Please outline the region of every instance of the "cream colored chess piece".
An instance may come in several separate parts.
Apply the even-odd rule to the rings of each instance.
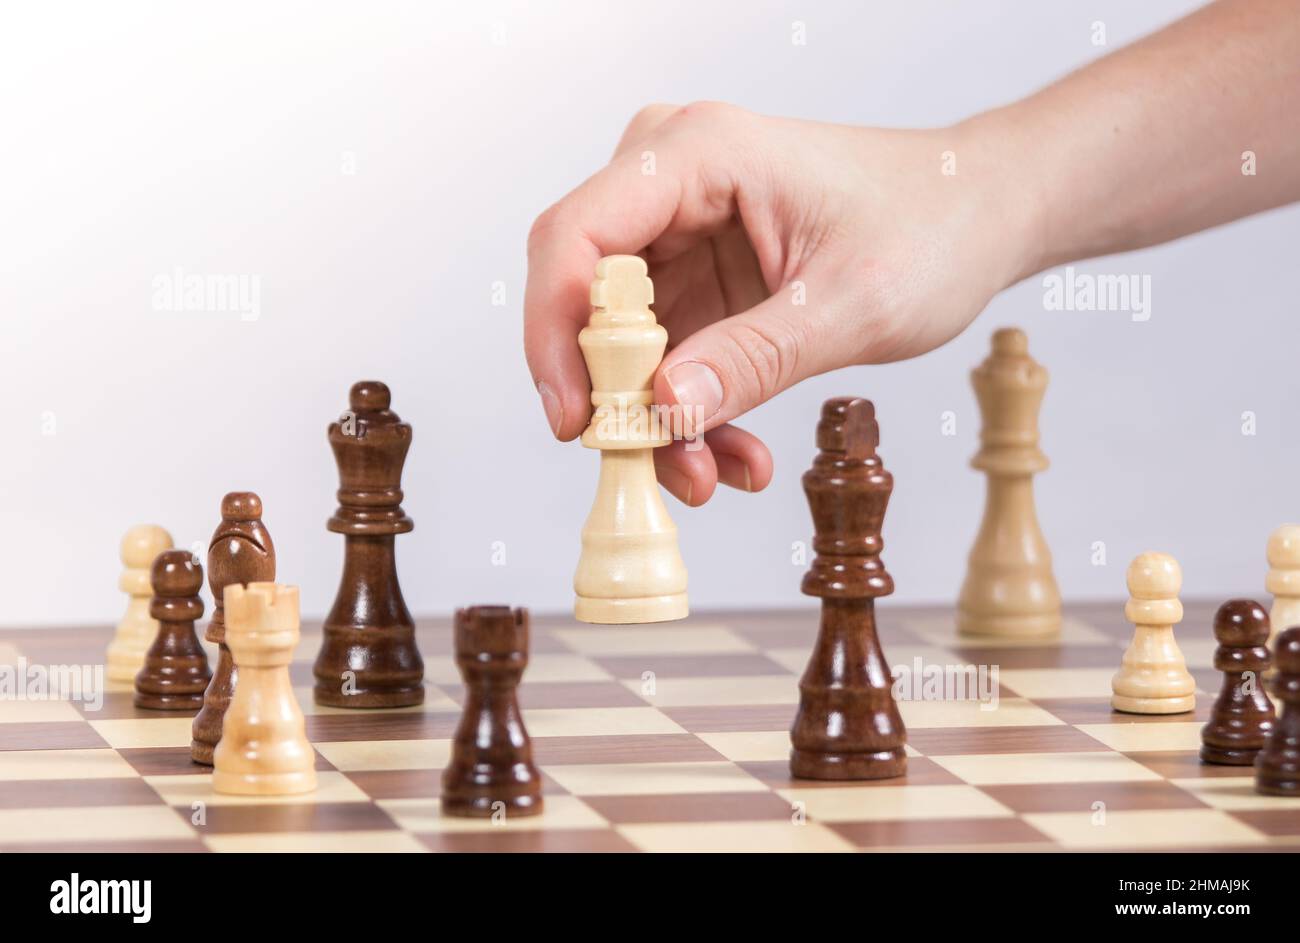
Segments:
[[[1270,535],[1267,546],[1267,560],[1269,567],[1265,583],[1265,589],[1273,595],[1273,603],[1270,613],[1270,649],[1280,631],[1300,624],[1300,524],[1286,524],[1279,527]]]
[[[1195,684],[1175,639],[1173,626],[1183,618],[1183,608],[1178,598],[1182,580],[1181,568],[1173,556],[1148,551],[1134,559],[1126,573],[1130,598],[1125,608],[1125,617],[1135,625],[1135,634],[1123,657],[1122,666],[1112,679],[1112,707],[1118,711],[1143,714],[1171,714],[1193,711]]]
[[[688,615],[687,574],[677,546],[677,532],[662,499],[654,470],[653,449],[671,442],[671,426],[651,410],[653,376],[663,357],[668,335],[649,308],[654,297],[645,261],[635,256],[608,256],[598,262],[590,296],[593,309],[588,326],[578,336],[592,382],[593,418],[582,436],[583,446],[601,450],[600,474],[594,504],[582,531],[582,551],[574,580],[576,617],[579,621],[608,624],[643,623],[681,619]]]
[[[267,582],[254,582],[245,587],[237,583],[225,587],[224,598],[227,640],[238,674],[238,683],[223,722],[222,736],[213,754],[213,789],[219,793],[266,796],[304,793],[316,789],[313,749],[305,734],[305,720],[291,688],[289,667],[299,636],[299,588]]]
[[[159,624],[148,614],[152,597],[150,570],[156,556],[173,546],[172,538],[164,528],[154,525],[136,525],[125,534],[120,545],[121,560],[125,567],[119,579],[119,588],[130,596],[126,611],[116,628],[115,635],[107,648],[106,669],[108,680],[131,684],[143,666],[145,654],[157,635]]]
[[[1061,600],[1052,569],[1051,555],[1037,520],[1033,492],[1033,475],[1048,468],[1048,460],[1039,448],[1038,414],[1048,378],[1046,370],[1029,356],[1026,334],[1017,329],[1003,328],[993,334],[991,355],[971,374],[982,417],[981,447],[970,464],[987,475],[986,502],[981,526],[969,556],[967,573],[958,599],[958,630],[963,634],[1010,638],[1041,638],[1059,635],[1061,623]]]

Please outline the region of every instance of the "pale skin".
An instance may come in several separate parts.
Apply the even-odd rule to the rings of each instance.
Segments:
[[[576,337],[589,317],[588,286],[600,256],[636,252],[648,260],[658,315],[671,344],[654,381],[656,403],[691,407],[707,447],[687,450],[681,442],[656,450],[657,473],[663,486],[689,506],[703,505],[721,484],[758,491],[772,480],[772,457],[763,442],[731,421],[805,378],[849,365],[889,362],[923,354],[961,333],[999,291],[1048,267],[1156,244],[1300,199],[1300,0],[1220,0],[1149,37],[1083,68],[1026,99],[942,129],[900,130],[844,126],[761,116],[727,104],[653,105],[636,114],[609,164],[539,217],[530,235],[525,312],[525,353],[552,431],[565,442],[579,436],[590,418],[590,385]],[[1255,174],[1242,173],[1246,150],[1254,154]],[[655,174],[643,173],[647,151],[653,155]]]

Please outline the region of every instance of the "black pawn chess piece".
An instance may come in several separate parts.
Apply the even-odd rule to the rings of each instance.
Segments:
[[[323,625],[323,643],[314,666],[314,696],[317,704],[348,708],[391,708],[418,705],[424,701],[423,663],[416,644],[413,620],[403,600],[395,565],[395,535],[411,532],[415,523],[402,510],[401,475],[413,432],[390,408],[391,397],[387,385],[376,381],[361,381],[350,389],[350,410],[329,427],[329,439],[340,473],[339,506],[326,525],[330,531],[345,535],[345,555],[341,583],[332,608]]]
[[[528,661],[529,621],[527,610],[498,606],[484,606],[458,610],[455,619],[455,657],[466,687],[463,712],[454,737],[451,760],[443,775],[441,803],[443,814],[465,817],[491,817],[499,811],[508,817],[534,815],[542,811],[541,777],[533,761],[531,744],[517,702],[517,688]]]
[[[1268,738],[1255,760],[1256,790],[1262,794],[1300,798],[1300,625],[1284,629],[1276,638],[1273,655],[1277,674],[1273,682],[1272,693],[1281,706],[1280,713]]]
[[[234,693],[238,675],[226,638],[223,594],[227,585],[274,581],[276,570],[275,550],[269,534],[261,520],[262,504],[259,496],[251,492],[233,492],[224,496],[221,505],[221,520],[210,542],[207,560],[208,580],[213,599],[213,612],[204,637],[218,645],[217,665],[204,696],[203,707],[193,721],[191,751],[192,761],[209,766],[213,765],[213,752],[221,737],[224,717]]]
[[[1263,676],[1270,662],[1266,643],[1270,629],[1268,614],[1258,603],[1247,599],[1233,599],[1223,604],[1216,612],[1213,629],[1218,645],[1214,655],[1214,667],[1224,675],[1219,696],[1212,706],[1209,721],[1202,729],[1201,760],[1213,764],[1247,766],[1252,765],[1274,724],[1274,709],[1263,688]]]
[[[860,780],[898,777],[906,773],[905,729],[892,693],[892,678],[877,635],[873,599],[893,592],[893,582],[880,558],[883,542],[879,534],[894,481],[875,452],[880,438],[872,402],[863,399],[843,398],[826,401],[817,430],[818,456],[802,478],[815,526],[813,565],[803,579],[802,592],[822,599],[821,623],[815,647],[800,683],[800,702],[792,730],[791,772],[794,777],[823,780]]]
[[[204,607],[199,595],[203,578],[202,569],[188,550],[174,549],[163,552],[155,558],[151,571],[152,598],[150,606],[150,616],[159,622],[159,630],[145,657],[143,666],[136,676],[134,705],[141,708],[178,711],[198,710],[203,705],[203,695],[211,677],[206,654],[200,645],[195,629],[195,621],[201,617]]]

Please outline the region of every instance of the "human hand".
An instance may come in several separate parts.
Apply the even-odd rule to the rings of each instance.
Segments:
[[[590,316],[588,290],[595,264],[604,254],[642,254],[655,284],[655,315],[669,333],[669,348],[654,380],[655,401],[706,418],[686,433],[703,433],[705,448],[688,449],[682,440],[655,450],[657,474],[664,487],[690,506],[707,502],[719,481],[744,490],[760,491],[771,480],[773,459],[761,440],[729,422],[805,378],[849,365],[884,362],[915,356],[949,341],[977,315],[996,292],[1033,270],[1035,200],[1016,188],[1007,163],[994,150],[998,136],[976,123],[935,131],[895,131],[762,117],[725,104],[703,103],[680,108],[660,105],[641,110],[626,130],[610,164],[540,216],[530,234],[525,313],[525,353],[554,434],[566,442],[580,434],[591,418],[590,383],[576,337]]]

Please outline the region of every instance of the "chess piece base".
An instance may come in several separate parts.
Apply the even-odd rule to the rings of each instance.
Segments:
[[[679,620],[689,616],[689,605],[687,593],[631,598],[599,598],[575,596],[574,615],[578,621],[597,624],[637,624]]]
[[[134,707],[153,710],[176,711],[198,711],[203,705],[203,698],[201,694],[148,694],[141,692],[137,692],[133,700]]]
[[[476,818],[490,818],[503,808],[506,819],[539,815],[544,811],[544,802],[542,796],[529,794],[511,796],[498,793],[460,797],[449,797],[444,795],[441,801],[441,810],[444,815],[457,817]]]
[[[1116,694],[1112,696],[1111,703],[1114,710],[1127,713],[1144,714],[1173,714],[1191,712],[1195,708],[1195,695],[1166,698],[1146,698],[1125,696]]]
[[[1200,758],[1202,762],[1210,764],[1236,766],[1252,766],[1260,749],[1226,749],[1203,744],[1200,751]]]
[[[213,790],[218,793],[232,795],[250,795],[257,796],[290,795],[311,792],[317,788],[317,779],[314,767],[305,770],[268,774],[244,774],[219,771],[214,771],[212,781]]]
[[[213,761],[214,745],[196,740],[192,740],[191,745],[191,754],[192,762],[208,766],[213,766]]]
[[[906,774],[906,755],[902,748],[872,753],[820,753],[795,749],[791,751],[790,764],[791,774],[796,778],[822,780],[866,780],[895,778]]]
[[[957,633],[964,635],[1000,638],[1033,639],[1058,637],[1061,630],[1061,617],[1059,612],[1054,612],[1026,615],[982,615],[958,610]]]
[[[1294,798],[1300,797],[1300,779],[1285,780],[1280,782],[1272,782],[1257,778],[1256,785],[1256,792],[1260,794]],[[1300,777],[1300,770],[1296,773]]]
[[[359,627],[328,625],[324,626],[322,647],[314,666],[314,700],[319,705],[343,708],[368,709],[416,706],[424,703],[423,663],[416,644],[413,626]]]

